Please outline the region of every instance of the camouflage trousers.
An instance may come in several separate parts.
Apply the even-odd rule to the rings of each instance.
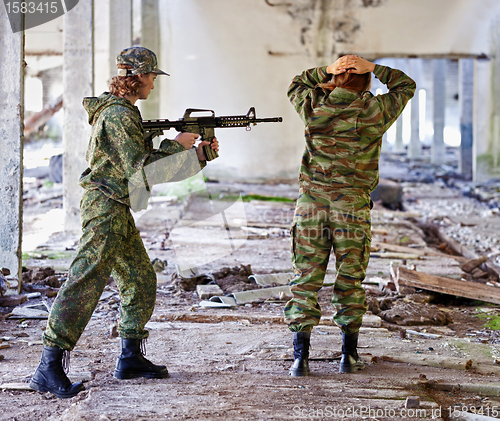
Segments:
[[[293,298],[286,304],[284,313],[291,332],[309,331],[320,322],[321,310],[318,300],[318,292],[322,288],[332,248],[335,254],[337,274],[331,301],[336,311],[333,319],[343,332],[350,334],[358,332],[362,322],[362,318],[367,309],[364,289],[361,284],[365,277],[368,263],[371,238],[371,227],[370,214],[371,202],[369,193],[361,189],[350,189],[323,191],[314,191],[309,188],[301,187],[296,206],[291,234],[291,253],[294,276],[290,283]]]
[[[110,199],[98,190],[85,191],[81,204],[81,213],[83,233],[79,243],[77,254],[70,267],[68,277],[59,292],[53,304],[43,338],[44,345],[59,347],[63,349],[72,350],[83,332],[93,313],[110,276],[112,274],[119,290],[121,301],[120,318],[118,326],[119,335],[124,338],[135,339],[143,339],[148,337],[148,331],[143,328],[150,318],[154,308],[156,297],[156,275],[129,210],[127,206]]]

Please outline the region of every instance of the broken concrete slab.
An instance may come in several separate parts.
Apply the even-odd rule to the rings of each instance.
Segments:
[[[176,272],[172,276],[172,283],[176,289],[187,291],[192,291],[196,290],[196,286],[202,284],[207,284],[215,281],[215,277],[210,273],[203,273],[197,268],[190,268],[185,270],[181,270],[177,264],[176,266]]]
[[[276,284],[283,285],[289,285],[290,281],[293,277],[293,273],[274,273],[270,274],[254,274],[249,276],[249,279],[253,279],[259,285],[264,286],[268,286]]]
[[[443,336],[439,334],[435,334],[423,332],[414,331],[416,330],[407,329],[406,332],[406,337],[417,336],[417,337],[421,337],[429,339],[437,339],[442,337]]]
[[[292,294],[289,286],[282,286],[278,287],[274,287],[252,290],[237,292],[231,294],[235,299],[238,304],[244,304],[253,302],[257,301],[261,301],[270,299],[287,300],[291,298]]]
[[[199,304],[200,307],[214,307],[224,308],[235,307],[239,304],[236,303],[236,299],[232,296],[214,296],[209,298],[209,300],[201,301]]]
[[[214,284],[205,284],[203,285],[201,284],[196,286],[196,291],[200,299],[205,300],[210,298],[214,296],[220,296],[224,295],[222,290],[218,285]]]
[[[22,319],[20,318],[29,319],[47,319],[49,314],[46,307],[39,304],[35,304],[33,305],[25,306],[21,306],[15,307],[12,311],[9,316],[10,319]]]

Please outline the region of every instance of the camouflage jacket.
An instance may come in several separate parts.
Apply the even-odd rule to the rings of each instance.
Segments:
[[[305,137],[306,145],[299,172],[299,179],[303,185],[312,183],[321,189],[358,188],[370,192],[378,185],[378,166],[381,148],[382,136],[396,120],[414,94],[416,87],[415,82],[401,71],[376,64],[374,72],[375,76],[390,89],[387,94],[374,96],[370,91],[359,93],[338,87],[331,91],[316,87],[320,83],[327,82],[332,76],[326,73],[326,67],[315,68],[305,71],[293,79],[288,91],[288,96],[305,125]]]
[[[89,123],[93,126],[86,157],[89,166],[82,175],[79,182],[80,186],[88,190],[98,189],[110,198],[138,210],[146,208],[151,185],[160,183],[179,180],[192,176],[205,166],[207,162],[198,160],[195,149],[187,150],[175,140],[163,140],[158,149],[154,149],[151,140],[145,140],[141,117],[139,109],[126,99],[104,93],[100,96],[84,98],[83,104],[89,116]]]

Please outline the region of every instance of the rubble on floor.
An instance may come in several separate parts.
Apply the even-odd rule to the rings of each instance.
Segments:
[[[333,256],[319,298],[323,314],[320,324],[313,329],[310,355],[313,377],[293,380],[287,373],[293,356],[292,337],[283,320],[283,308],[288,296],[284,293],[237,304],[236,296],[287,287],[291,276],[288,230],[293,216],[293,202],[267,202],[264,196],[297,197],[296,185],[236,185],[243,194],[259,191],[260,197],[245,203],[248,229],[245,246],[190,273],[179,271],[174,264],[158,265],[157,306],[146,328],[151,332],[147,357],[159,362],[166,357],[172,377],[167,381],[143,380],[120,382],[111,377],[119,346],[117,335],[120,301],[117,286],[110,280],[71,360],[77,369],[70,376],[74,381],[79,373],[91,373],[85,379],[89,389],[70,402],[58,402],[22,389],[20,382],[26,385],[39,357],[41,333],[45,327],[46,319],[5,319],[0,326],[0,408],[9,414],[7,406],[37,411],[32,420],[113,418],[118,406],[121,420],[143,419],[144,411],[152,418],[206,418],[277,419],[298,418],[289,408],[331,404],[331,396],[335,396],[335,407],[344,408],[357,404],[388,410],[432,409],[446,415],[458,405],[469,416],[473,407],[491,409],[499,406],[497,378],[500,373],[500,309],[476,296],[468,297],[451,287],[455,281],[472,291],[487,287],[496,290],[500,284],[496,275],[500,254],[495,238],[499,228],[493,202],[483,203],[463,193],[447,167],[436,173],[435,166],[412,162],[410,171],[402,164],[384,177],[398,183],[403,191],[403,211],[386,208],[376,201],[372,214],[372,249],[365,286],[370,311],[365,315],[360,333],[359,352],[368,368],[352,377],[338,374],[341,340],[339,329],[332,323],[333,308],[330,301],[336,274]],[[167,213],[159,200],[139,224],[150,258],[175,263],[175,245],[169,235],[173,219],[182,217],[184,204],[175,202]],[[61,283],[66,271],[53,265],[53,274],[46,270],[48,260],[29,260],[31,273],[20,296],[25,301],[0,310],[5,317],[17,307],[41,311],[54,300],[45,293],[58,289],[49,279],[52,275]],[[187,231],[181,246],[195,256],[214,245],[211,235],[217,228],[206,223],[202,239]],[[440,291],[403,281],[409,277],[439,278]],[[42,294],[37,298],[28,298],[27,288]],[[436,412],[421,419],[442,419]],[[241,229],[241,222],[230,221],[234,229]],[[415,178],[398,180],[398,173]],[[35,282],[38,273],[48,276]],[[200,305],[211,301],[211,308]]]

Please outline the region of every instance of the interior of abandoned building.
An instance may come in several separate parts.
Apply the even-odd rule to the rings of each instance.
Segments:
[[[500,418],[500,238],[500,1],[492,0],[64,0],[52,3],[58,13],[36,17],[12,13],[13,1],[0,5],[0,143],[3,156],[0,171],[0,420],[73,420],[260,419],[490,420]],[[120,348],[116,330],[120,312],[120,297],[112,276],[82,337],[72,354],[69,378],[85,383],[85,391],[65,401],[30,389],[29,382],[38,362],[50,307],[67,274],[81,235],[79,175],[88,167],[85,157],[91,130],[81,99],[107,91],[110,78],[116,75],[116,54],[136,44],[157,52],[159,67],[171,75],[158,78],[149,100],[138,103],[143,119],[181,119],[186,109],[211,110],[216,116],[245,116],[253,106],[257,117],[281,117],[283,121],[215,131],[220,144],[219,157],[191,179],[153,186],[147,209],[132,213],[159,280],[155,310],[149,324],[148,358],[167,363],[171,378],[117,380],[111,375]],[[358,350],[367,368],[350,376],[338,373],[341,339],[329,300],[336,277],[335,265],[331,260],[320,297],[324,317],[311,336],[311,377],[295,378],[287,374],[293,355],[292,337],[283,319],[283,309],[290,295],[290,231],[298,189],[297,172],[304,149],[303,124],[285,95],[291,80],[305,69],[328,65],[344,54],[355,54],[380,64],[405,71],[417,84],[416,94],[383,139],[379,186],[372,193],[372,241],[365,287],[369,309],[363,320]],[[386,93],[386,87],[372,76],[372,94]],[[175,138],[174,129],[164,132],[164,137]]]

